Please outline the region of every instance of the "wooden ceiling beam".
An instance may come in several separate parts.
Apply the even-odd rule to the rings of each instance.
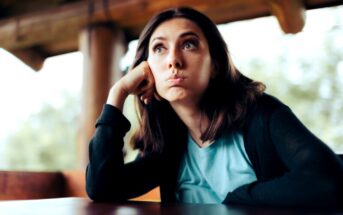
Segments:
[[[166,1],[144,0],[108,0],[108,5],[104,5],[104,1],[100,0],[86,1],[69,0],[76,3],[70,3],[44,10],[0,20],[0,47],[5,48],[35,70],[39,70],[43,65],[44,59],[48,57],[78,50],[78,37],[81,30],[88,24],[112,20],[134,38],[138,36],[141,30],[151,16],[161,10],[167,8],[177,6],[191,6],[203,12],[213,19],[217,24],[264,16],[272,14],[276,16],[283,31],[287,33],[292,33],[299,32],[303,27],[305,23],[305,8],[310,9],[339,5],[343,4],[341,0],[212,0],[210,4],[208,0],[180,0]],[[52,0],[55,2],[63,2],[60,0]]]
[[[32,48],[26,48],[28,49],[23,49],[19,50],[11,51],[11,53],[27,65],[33,69],[33,70],[38,71],[42,68],[47,55],[38,49]]]
[[[274,14],[277,19],[282,30],[286,33],[296,33],[300,32],[303,28],[305,24],[305,10],[306,12],[305,6],[303,0],[269,0],[272,14]]]
[[[0,46],[10,51],[15,50],[24,49],[31,46],[36,46],[58,41],[62,41],[73,36],[77,36],[79,33],[79,28],[85,23],[86,17],[86,9],[84,4],[77,5],[70,6],[64,6],[46,11],[14,17],[0,21]]]
[[[63,5],[55,8],[0,20],[0,46],[8,50],[18,50],[40,45],[50,44],[59,41],[63,41],[67,38],[73,37],[76,38],[83,27],[89,23],[105,21],[109,19],[113,21],[119,26],[132,32],[136,36],[148,19],[156,12],[169,7],[184,5],[193,7],[209,15],[215,22],[220,23],[249,18],[257,16],[270,14],[270,9],[268,4],[268,0],[212,0],[210,5],[208,0],[180,0],[166,1],[144,0],[108,0],[108,6],[106,11],[103,1],[94,1],[92,5],[88,5],[90,1],[82,1]],[[318,4],[338,4],[342,1],[332,0],[309,0],[304,3],[310,6],[312,1]],[[283,12],[288,11],[287,4],[281,7]],[[288,2],[283,0],[279,2]]]

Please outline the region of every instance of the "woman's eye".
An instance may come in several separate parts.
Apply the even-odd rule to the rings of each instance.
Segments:
[[[161,53],[163,51],[164,47],[161,45],[157,45],[153,47],[153,52],[156,53]]]
[[[191,50],[197,48],[198,44],[198,42],[193,40],[188,40],[184,42],[183,47],[185,49],[189,49]]]

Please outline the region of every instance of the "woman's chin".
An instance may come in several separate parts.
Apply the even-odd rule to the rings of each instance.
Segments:
[[[184,92],[180,92],[176,93],[170,93],[164,96],[163,95],[164,99],[165,99],[169,102],[171,103],[180,102],[188,98],[186,93]]]
[[[188,106],[192,104],[197,104],[199,100],[195,97],[197,96],[192,96],[187,94],[186,96],[186,94],[182,96],[180,95],[176,96],[172,96],[166,97],[165,98],[169,103],[173,105],[173,104],[178,105],[186,105]]]

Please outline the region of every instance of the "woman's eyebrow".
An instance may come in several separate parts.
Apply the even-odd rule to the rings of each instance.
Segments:
[[[180,37],[193,36],[197,37],[198,38],[200,37],[195,33],[192,31],[187,31],[189,32],[185,32],[180,35]]]
[[[166,38],[161,36],[156,37],[152,38],[151,43],[156,40],[166,40]]]
[[[179,37],[183,38],[181,37],[192,36],[196,36],[194,37],[199,38],[199,36],[195,33],[193,31],[189,31],[181,33]],[[151,43],[155,41],[156,40],[166,40],[166,38],[162,36],[159,36],[152,38]]]

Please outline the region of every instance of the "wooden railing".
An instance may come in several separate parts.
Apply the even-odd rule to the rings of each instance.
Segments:
[[[85,191],[85,175],[83,171],[73,171],[51,172],[39,172],[17,171],[0,171],[0,200],[41,199],[63,197],[86,197],[87,195]],[[159,188],[156,188],[151,191],[141,196],[134,199],[136,201],[160,201]]]
[[[38,172],[4,171],[0,171],[0,200],[30,199],[54,198],[59,197],[86,197],[85,186],[85,175],[83,171],[73,171],[51,172]],[[139,197],[131,199],[137,201],[151,201],[160,202],[160,194],[159,187],[158,187]],[[343,154],[338,155],[343,162]]]
[[[0,200],[27,199],[34,199],[51,198],[72,196],[81,197],[85,197],[86,195],[84,187],[85,187],[84,173],[81,171],[50,172],[38,172],[16,171],[0,171]]]

